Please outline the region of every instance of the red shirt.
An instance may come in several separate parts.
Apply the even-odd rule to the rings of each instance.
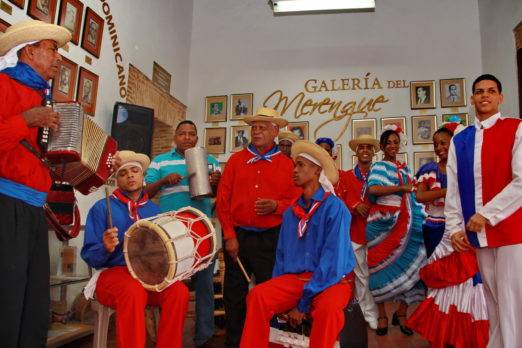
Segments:
[[[292,175],[294,166],[293,161],[281,153],[271,158],[272,162],[262,160],[249,164],[245,163],[254,156],[247,149],[243,150],[232,155],[227,163],[219,184],[216,205],[217,214],[223,230],[225,240],[237,237],[233,228],[239,226],[266,229],[281,225],[283,212],[288,208],[293,200],[301,194],[301,190],[293,184]],[[277,208],[274,213],[267,215],[257,215],[254,209],[257,198],[268,199],[273,199],[277,201]]]
[[[38,127],[28,127],[22,115],[22,113],[34,107],[42,106],[43,95],[40,92],[23,85],[5,74],[0,73],[0,177],[25,185],[41,192],[48,192],[51,185],[51,178],[48,170],[37,157],[28,151],[24,146],[20,144],[20,140],[26,138],[34,148],[38,149],[37,141]]]
[[[366,230],[367,218],[360,215],[355,211],[356,206],[361,203],[364,203],[370,205],[367,194],[364,200],[361,197],[363,186],[363,182],[356,177],[353,170],[347,171],[339,171],[339,182],[336,186],[336,193],[340,199],[344,201],[346,205],[352,214],[352,218],[350,230],[350,236],[352,241],[362,245],[366,244]]]

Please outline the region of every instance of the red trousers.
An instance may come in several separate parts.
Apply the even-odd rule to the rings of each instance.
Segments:
[[[144,312],[147,305],[160,306],[160,317],[156,348],[171,347],[182,348],[184,321],[188,305],[188,289],[182,282],[176,282],[161,292],[155,292],[144,289],[142,285],[130,275],[127,268],[123,266],[108,268],[101,273],[96,286],[96,296],[98,301],[105,306],[115,309],[117,345],[122,348],[144,348],[146,342],[145,319]]]
[[[295,308],[302,295],[305,282],[299,275],[287,274],[272,279],[254,287],[247,296],[247,313],[240,346],[242,348],[254,348],[268,347],[269,335],[269,323],[274,314],[286,312]],[[332,348],[338,337],[344,325],[344,310],[352,297],[353,287],[353,275],[347,280],[334,285],[314,297],[311,308],[312,326],[310,337],[310,348]]]

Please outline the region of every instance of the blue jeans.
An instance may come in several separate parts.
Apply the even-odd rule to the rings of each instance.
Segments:
[[[214,296],[213,273],[215,264],[214,260],[207,268],[194,274],[191,279],[195,292],[195,300],[196,304],[195,308],[196,312],[196,321],[194,342],[196,346],[202,345],[213,336],[215,327],[214,326]]]

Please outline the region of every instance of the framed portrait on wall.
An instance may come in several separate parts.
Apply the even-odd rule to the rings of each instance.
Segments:
[[[209,123],[212,122],[219,122],[226,121],[227,117],[227,102],[228,98],[225,94],[221,96],[207,96],[205,99],[205,122]]]
[[[436,107],[435,82],[434,80],[430,80],[426,81],[410,81],[410,97],[411,109],[432,109]]]
[[[376,127],[377,121],[373,118],[368,118],[366,119],[357,119],[359,120],[352,119],[352,139],[355,139],[363,135],[369,135],[376,139],[377,131]]]
[[[25,5],[25,0],[7,0],[18,7],[22,9],[24,9]]]
[[[411,120],[412,124],[412,136],[413,144],[429,144],[433,143],[432,137],[434,133],[437,129],[436,115],[423,115],[419,116],[412,116]]]
[[[440,91],[441,107],[445,108],[450,107],[462,107],[466,106],[466,101],[465,78],[456,78],[454,79],[441,79],[439,82],[440,87]]]
[[[333,151],[334,160],[336,165],[336,168],[340,170],[342,169],[342,145],[340,144],[335,144]]]
[[[414,163],[413,174],[417,173],[420,168],[424,165],[430,162],[437,162],[437,155],[432,151],[430,152],[415,152],[413,153],[414,157]]]
[[[238,126],[231,126],[231,152],[235,152],[240,151],[247,146],[250,142],[250,125],[242,125]]]
[[[381,134],[385,126],[390,125],[395,125],[401,128],[406,137],[407,133],[406,124],[406,118],[404,117],[387,117],[385,118],[381,118]]]
[[[45,22],[50,23],[54,23],[55,16],[57,3],[57,0],[30,0],[29,5],[27,11],[28,15],[33,18]]]
[[[448,122],[454,122],[458,119],[461,124],[465,127],[469,125],[469,117],[467,113],[455,113],[453,114],[443,114],[442,117],[442,121],[443,123]]]
[[[81,103],[84,109],[84,112],[92,116],[95,116],[97,93],[98,83],[99,77],[92,72],[80,66],[80,70],[78,83],[76,100]]]
[[[0,18],[0,32],[5,32],[5,31],[10,25],[9,23]]]
[[[253,93],[245,93],[241,94],[231,94],[231,120],[241,120],[247,115],[253,115]]]
[[[91,8],[87,8],[85,15],[84,23],[83,28],[81,47],[91,54],[97,58],[99,58],[100,53],[103,34],[104,22],[103,18],[94,12]]]
[[[308,140],[309,138],[309,125],[308,121],[303,121],[299,122],[289,122],[287,126],[287,130],[297,135],[300,140]]]
[[[78,73],[78,65],[72,61],[62,56],[58,72],[53,79],[52,86],[52,96],[55,101],[60,102],[72,101],[74,100],[77,75]]]
[[[82,15],[83,15],[83,3],[78,0],[62,0],[60,5],[58,25],[62,26],[66,28],[71,32],[72,36],[71,42],[78,45],[80,36]]]
[[[213,154],[224,154],[226,149],[226,127],[218,127],[214,128],[206,128],[205,131],[204,146],[207,150],[208,153]],[[222,170],[224,169],[224,165],[221,169]]]

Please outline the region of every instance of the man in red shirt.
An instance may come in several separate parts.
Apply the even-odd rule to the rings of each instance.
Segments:
[[[48,229],[42,206],[46,200],[47,193],[51,185],[51,177],[45,165],[20,142],[29,144],[38,151],[37,136],[39,127],[49,127],[56,130],[59,124],[59,115],[50,108],[42,106],[45,93],[51,89],[47,82],[57,73],[61,59],[58,49],[71,39],[70,31],[59,26],[30,20],[12,25],[0,38],[0,221],[0,273],[3,279],[0,283],[0,307],[2,311],[0,318],[0,341],[3,347],[42,347],[46,345],[50,298],[49,287],[49,266]]]
[[[354,270],[356,277],[356,295],[365,318],[372,329],[377,329],[378,312],[377,307],[371,294],[368,287],[369,273],[367,263],[366,228],[367,219],[371,206],[366,193],[366,178],[369,172],[375,152],[379,151],[379,141],[368,135],[363,135],[358,138],[350,140],[349,145],[351,149],[356,154],[358,161],[357,165],[352,170],[340,172],[340,180],[336,188],[336,193],[346,204],[352,215],[352,221],[350,229],[350,235],[357,262]]]
[[[300,190],[292,182],[293,161],[281,153],[274,141],[278,134],[280,128],[286,126],[288,122],[280,117],[277,111],[269,108],[260,108],[255,116],[248,116],[244,119],[251,127],[251,142],[245,149],[232,155],[228,161],[219,185],[217,197],[217,214],[222,227],[225,243],[225,262],[224,299],[227,336],[225,344],[228,348],[239,346],[246,313],[246,296],[248,292],[248,285],[237,261],[238,256],[248,274],[253,274],[257,284],[270,280],[275,260],[275,253],[283,213],[300,194]]]

